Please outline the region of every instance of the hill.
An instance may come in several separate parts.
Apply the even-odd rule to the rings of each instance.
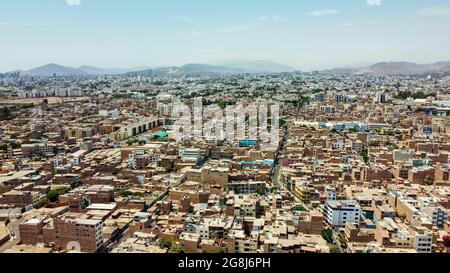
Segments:
[[[339,74],[357,74],[380,75],[412,75],[416,74],[439,73],[447,73],[450,69],[450,61],[445,61],[443,62],[439,62],[427,64],[420,64],[409,62],[381,62],[367,67],[357,68],[336,68],[324,71],[322,71],[326,73]]]
[[[62,66],[57,64],[49,64],[43,66],[37,67],[27,71],[23,71],[20,73],[27,75],[33,76],[48,77],[55,75],[60,76],[86,76],[91,74],[81,70],[75,68]]]

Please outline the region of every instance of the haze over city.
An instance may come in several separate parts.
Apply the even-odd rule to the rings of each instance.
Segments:
[[[383,61],[403,61],[426,63],[450,60],[450,34],[450,0],[396,0],[304,1],[292,0],[268,1],[255,0],[243,1],[231,0],[222,2],[201,0],[197,1],[167,0],[163,1],[134,0],[132,5],[127,1],[85,0],[48,0],[42,1],[16,0],[1,2],[0,33],[2,40],[0,47],[0,71],[4,72],[21,69],[28,69],[50,63],[76,67],[83,65],[90,65],[107,68],[178,66],[188,63],[222,64],[237,61],[266,60],[284,64],[300,70],[327,69],[337,67],[359,67]]]

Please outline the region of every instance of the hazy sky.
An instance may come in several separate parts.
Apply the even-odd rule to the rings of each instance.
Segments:
[[[385,61],[411,61],[424,63],[450,59],[450,0],[0,0],[0,71],[30,68],[49,63],[55,63],[72,66],[91,65],[106,67],[120,67],[176,65],[195,62],[216,64],[232,60],[268,60],[287,64],[300,69],[318,69]]]

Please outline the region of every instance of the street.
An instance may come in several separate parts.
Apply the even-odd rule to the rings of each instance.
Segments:
[[[283,130],[284,128],[284,134],[277,153],[274,163],[274,167],[270,176],[272,184],[274,187],[278,187],[280,189],[284,189],[284,184],[280,183],[281,177],[281,169],[282,165],[280,159],[282,152],[284,151],[288,135],[288,129],[287,125],[284,125]]]
[[[2,253],[8,249],[20,243],[20,240],[19,225],[25,222],[25,218],[26,214],[25,214],[19,219],[14,219],[16,218],[11,219],[11,221],[7,226],[8,229],[10,233],[11,239],[7,242],[0,246],[0,253]]]

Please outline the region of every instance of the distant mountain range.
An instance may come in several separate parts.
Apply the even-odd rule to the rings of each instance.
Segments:
[[[125,74],[132,71],[142,70],[146,69],[150,69],[152,67],[137,67],[128,69],[120,68],[109,68],[111,69],[100,68],[92,66],[82,66],[78,68],[77,69],[89,74],[94,75],[110,75],[121,74]]]
[[[178,67],[158,67],[154,68],[148,67],[137,67],[128,69],[122,68],[118,68],[108,69],[85,65],[77,68],[64,66],[56,64],[50,64],[38,67],[25,71],[19,71],[21,74],[40,77],[50,77],[54,75],[61,76],[86,76],[109,75],[117,75],[124,74],[137,76],[139,75],[144,76],[166,74],[200,74],[204,73],[227,74],[252,73],[270,73],[291,72],[296,70],[288,66],[276,63],[264,61],[256,61],[254,62],[235,62],[224,65],[194,64],[188,64]]]
[[[139,70],[143,69],[147,69],[150,67],[139,67],[127,69],[117,68],[108,69],[100,68],[92,66],[81,66],[77,68],[64,66],[57,64],[48,64],[43,66],[38,67],[25,71],[21,70],[17,71],[24,75],[36,76],[41,77],[49,77],[54,75],[61,76],[82,76],[105,75],[124,74],[131,71]]]
[[[264,73],[275,73],[292,72],[296,70],[296,69],[286,65],[268,61],[235,61],[233,62],[229,62],[222,65],[223,66],[230,68],[239,69],[247,71],[250,71]]]
[[[383,75],[410,75],[415,74],[438,73],[446,73],[450,71],[450,61],[446,61],[444,62],[439,62],[428,64],[420,64],[408,62],[381,62],[367,67],[359,68],[337,68],[329,70],[323,71],[326,72],[332,73],[355,74]]]
[[[264,73],[273,73],[292,72],[296,69],[285,65],[266,61],[236,61],[222,64],[223,65],[197,64],[187,64],[182,66],[160,67],[153,68],[151,67],[119,68],[106,69],[92,66],[68,67],[56,64],[49,64],[26,71],[17,71],[24,75],[43,77],[49,77],[54,75],[61,76],[87,76],[110,75],[119,75],[123,74],[131,76],[172,75],[195,74],[205,74],[209,73],[220,74]],[[322,71],[323,73],[340,74],[356,74],[379,75],[405,75],[435,73],[450,73],[450,61],[446,61],[427,64],[420,64],[408,62],[381,62],[366,67],[354,68],[338,68]]]

